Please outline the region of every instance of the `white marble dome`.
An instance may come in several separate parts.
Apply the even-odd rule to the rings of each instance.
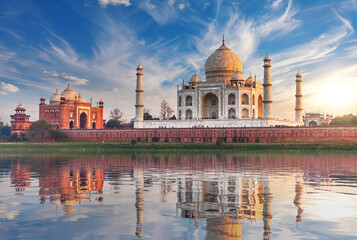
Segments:
[[[231,78],[231,80],[242,81],[243,80],[244,82],[244,79],[241,73],[237,72],[233,74]]]
[[[70,86],[68,83],[68,86],[61,94],[63,98],[64,96],[65,100],[71,101],[75,101],[76,97],[78,97],[78,96],[75,92]]]
[[[215,52],[210,55],[206,61],[205,66],[205,70],[206,78],[207,82],[218,82],[225,81],[227,76],[230,78],[235,72],[242,73],[242,63],[238,56],[223,43],[222,46],[218,48]]]
[[[195,72],[191,77],[189,81],[189,82],[193,83],[194,82],[201,82],[201,79]]]
[[[61,100],[61,96],[56,90],[56,93],[51,96],[50,100],[50,104],[55,104],[60,102]]]

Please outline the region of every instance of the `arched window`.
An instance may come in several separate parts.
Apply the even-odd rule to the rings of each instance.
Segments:
[[[235,109],[231,108],[230,110],[229,108],[228,115],[229,119],[235,119],[236,118],[235,113]]]
[[[249,118],[249,113],[248,109],[244,108],[242,111],[242,118]]]
[[[249,98],[247,94],[243,94],[242,97],[242,104],[244,105],[248,105],[249,103]]]
[[[252,114],[252,118],[255,118],[255,109],[253,109]]]
[[[92,129],[96,129],[96,122],[93,122],[92,125]]]
[[[187,110],[186,113],[185,119],[192,119],[192,111],[191,110]]]
[[[181,109],[180,111],[179,109],[178,119],[181,119],[182,117]]]
[[[234,94],[230,94],[228,97],[228,105],[235,105],[235,95]]]
[[[70,122],[69,126],[70,124],[69,128],[72,129],[73,129],[74,126],[74,122],[72,121],[70,121]]]
[[[178,101],[178,106],[181,107],[182,105],[182,99],[180,95]]]
[[[255,95],[253,95],[252,98],[252,105],[255,105]]]
[[[191,96],[187,96],[186,98],[186,102],[185,105],[188,106],[192,106],[192,97]]]

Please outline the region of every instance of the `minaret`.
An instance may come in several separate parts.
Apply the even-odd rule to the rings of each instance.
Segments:
[[[143,128],[144,113],[143,110],[144,106],[143,101],[143,71],[142,73],[143,67],[139,64],[137,68],[137,74],[136,72],[137,78],[137,86],[135,92],[136,90],[136,106],[135,104],[136,112],[134,126],[134,128]]]
[[[296,75],[296,96],[295,94],[296,99],[295,116],[295,121],[301,123],[303,122],[303,116],[302,99],[302,86],[301,88],[302,78],[301,80],[302,75],[299,71]]]
[[[272,102],[271,91],[271,85],[272,87],[271,81],[271,77],[270,70],[271,66],[270,63],[271,59],[270,58],[267,54],[263,61],[264,61],[264,66],[263,64],[264,70],[264,85],[263,83],[264,89],[264,97],[263,101],[264,107],[263,114],[263,118],[267,119],[271,119],[272,117],[271,107],[273,100]]]

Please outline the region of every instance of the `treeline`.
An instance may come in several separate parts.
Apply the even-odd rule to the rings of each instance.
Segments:
[[[0,137],[2,141],[11,142],[24,142],[28,141],[35,142],[41,142],[54,140],[57,141],[63,141],[69,138],[67,134],[58,130],[53,129],[52,125],[43,120],[40,120],[33,123],[26,132],[16,133],[11,134],[10,126],[2,124],[4,123],[0,121]]]
[[[8,124],[4,124],[1,120],[0,122],[0,140],[5,141],[9,141],[10,139],[11,132],[11,128]]]
[[[350,115],[339,116],[335,118],[331,121],[330,126],[357,126],[357,116],[352,114],[348,114]]]

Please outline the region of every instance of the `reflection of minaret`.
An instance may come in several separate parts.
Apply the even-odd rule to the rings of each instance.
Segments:
[[[144,179],[142,171],[138,171],[137,174],[135,185],[136,185],[136,201],[135,205],[137,213],[137,221],[136,230],[135,234],[141,239],[142,239],[141,233],[142,229],[143,217],[143,212],[144,192]]]
[[[296,220],[297,224],[302,221],[301,215],[302,215],[304,211],[301,207],[301,202],[303,191],[303,185],[301,179],[300,180],[296,179],[295,192],[296,193],[294,201],[295,206],[298,208],[297,213]]]
[[[264,230],[263,239],[267,240],[270,239],[270,233],[271,235],[270,228],[270,220],[272,219],[271,208],[271,204],[273,197],[272,193],[270,193],[270,188],[268,180],[266,183],[265,183],[263,196],[264,198],[263,212]]]

